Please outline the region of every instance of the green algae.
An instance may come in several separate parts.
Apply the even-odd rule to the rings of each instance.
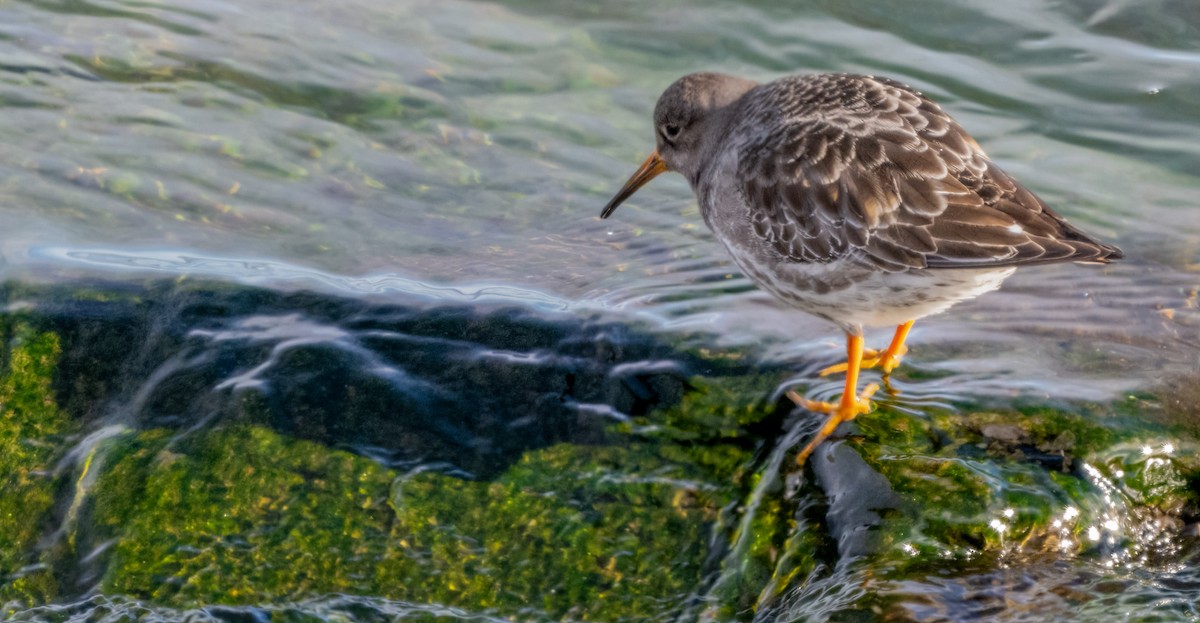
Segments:
[[[777,441],[759,433],[778,422],[762,378],[693,379],[679,404],[613,427],[609,438],[599,445],[560,444],[527,452],[495,478],[483,481],[430,470],[401,474],[368,459],[243,423],[175,438],[165,430],[145,431],[114,442],[104,455],[104,474],[92,495],[95,523],[115,539],[103,589],[173,606],[275,602],[331,592],[443,605],[522,620],[666,620],[688,610],[725,620],[742,619],[778,605],[782,597],[821,576],[834,549],[824,523],[819,491],[797,497],[790,454],[781,462],[766,461]],[[1153,460],[1138,443],[1122,445],[1091,417],[1038,407],[1016,412],[930,412],[918,417],[885,407],[856,421],[861,432],[848,441],[904,501],[898,509],[883,513],[873,539],[874,551],[856,564],[892,579],[949,569],[984,568],[1030,555],[1087,555],[1090,530],[1109,509],[1097,503],[1098,486],[1109,482],[1131,506],[1177,517],[1197,503],[1187,485],[1198,471],[1181,448],[1169,461]],[[1025,451],[1064,458],[1058,469],[1025,455]],[[867,593],[847,611],[865,611],[878,601]],[[1079,475],[1079,464],[1094,466],[1091,479]],[[1144,556],[1148,549],[1131,541],[1127,550]]]
[[[766,397],[773,388],[773,383],[767,378],[751,376],[747,377],[694,378],[689,381],[690,389],[679,404],[660,411],[644,420],[661,426],[670,438],[680,440],[709,440],[732,439],[746,436],[750,427],[771,416],[775,406],[766,404]]]
[[[786,488],[786,469],[771,463],[772,447],[779,435],[777,405],[767,401],[775,382],[766,376],[690,379],[691,389],[678,404],[636,421],[634,431],[674,441],[661,447],[664,455],[706,470],[714,481],[725,483],[737,506],[724,508],[718,520],[718,534],[727,545],[713,586],[708,591],[704,616],[723,620],[740,619],[771,603],[815,568],[815,551],[824,538],[820,532],[808,529],[805,517],[796,508],[797,500]]]
[[[717,378],[692,378],[679,403],[615,427],[616,432],[644,439],[663,442],[658,450],[665,459],[676,462],[694,464],[704,469],[715,481],[728,482],[741,490],[754,485],[747,480],[754,475],[746,471],[753,449],[766,441],[758,432],[758,427],[776,416],[774,405],[765,401],[773,386],[770,380],[762,377],[721,377]]]
[[[935,410],[919,417],[884,408],[856,421],[864,433],[853,442],[869,465],[883,474],[905,503],[880,526],[876,554],[866,563],[897,579],[932,569],[984,567],[1037,556],[1066,557],[1089,555],[1105,533],[1098,525],[1113,531],[1115,513],[1132,524],[1135,518],[1152,515],[1178,518],[1196,510],[1197,496],[1188,485],[1200,467],[1175,443],[1120,442],[1106,424],[1123,416],[1117,408],[1107,412],[1090,407],[1077,414],[1039,406],[1008,412],[979,411],[968,413]],[[1127,440],[1152,435],[1153,430],[1144,426],[1128,435]],[[1134,531],[1131,524],[1120,529]]]
[[[54,549],[39,551],[37,543],[49,526],[59,480],[53,474],[55,464],[62,454],[64,438],[73,428],[69,419],[59,408],[53,389],[54,374],[61,351],[59,339],[54,333],[38,331],[26,322],[0,318],[0,334],[6,343],[0,381],[0,491],[0,579],[0,599],[33,602],[45,601],[57,593],[57,582],[48,565],[57,553]]]
[[[696,468],[666,465],[645,447],[582,447],[561,445],[530,453],[496,482],[469,482],[427,472],[398,482],[394,502],[398,519],[392,539],[398,563],[382,568],[385,584],[402,588],[398,598],[454,604],[471,609],[514,613],[531,607],[553,618],[567,617],[589,620],[656,620],[668,617],[702,579],[701,571],[717,510],[725,500],[715,485],[692,479]]]
[[[431,471],[400,475],[371,460],[309,442],[291,440],[260,427],[242,424],[173,438],[166,430],[145,431],[113,442],[104,454],[105,471],[92,494],[94,523],[115,542],[104,578],[104,592],[126,594],[173,606],[279,601],[328,592],[373,595],[536,619],[569,617],[590,620],[650,619],[676,611],[699,583],[721,509],[733,499],[735,477],[723,472],[744,465],[749,452],[731,447],[682,446],[662,439],[590,446],[562,444],[532,451],[493,480],[477,481]],[[729,427],[753,419],[745,410],[726,411]],[[679,418],[693,403],[665,419]]]
[[[174,441],[166,430],[151,430],[112,443],[104,460],[108,467],[93,491],[93,521],[98,530],[117,538],[103,582],[106,592],[126,594],[175,605],[269,601],[326,592],[355,592],[379,555],[390,517],[386,497],[392,474],[375,462],[308,442],[294,441],[257,427],[241,426],[200,433]]]

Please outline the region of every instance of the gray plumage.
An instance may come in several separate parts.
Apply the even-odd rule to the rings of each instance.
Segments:
[[[861,324],[892,320],[867,307],[893,305],[914,318],[943,310],[952,303],[993,288],[1017,266],[1071,261],[1106,262],[1123,257],[1120,251],[1076,229],[993,163],[969,134],[934,103],[909,87],[885,78],[842,74],[792,76],[764,84],[722,74],[698,73],[683,77],[665,90],[654,112],[658,165],[648,161],[604,210],[605,217],[638,187],[663,170],[678,171],[688,178],[698,197],[704,218],[744,271],[760,285],[795,306],[838,322],[851,332],[861,332]],[[914,291],[928,286],[920,301]],[[918,305],[932,298],[938,305]]]
[[[715,121],[724,122],[722,144],[739,152],[738,177],[755,234],[769,242],[783,257],[799,262],[826,262],[846,256],[881,270],[894,271],[923,268],[992,267],[1065,261],[1105,261],[1121,257],[1120,251],[1078,231],[995,165],[972,138],[936,104],[900,83],[884,78],[839,74],[788,77],[747,90]],[[742,80],[712,74],[692,74],[671,88],[700,101],[702,107],[729,98],[709,92],[728,93],[746,84]],[[666,125],[678,111],[673,105],[660,103],[656,116]]]

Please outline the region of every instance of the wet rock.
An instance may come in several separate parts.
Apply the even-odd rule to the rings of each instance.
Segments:
[[[882,512],[900,510],[903,502],[883,475],[869,466],[853,448],[843,443],[827,443],[817,448],[810,460],[811,467],[828,499],[829,508],[826,519],[830,533],[837,543],[839,559],[844,560],[870,555],[877,547],[877,532],[883,522]]]
[[[61,352],[58,336],[37,330],[27,321],[0,314],[0,472],[0,601],[12,599],[43,600],[57,595],[59,578],[49,565],[64,554],[59,546],[37,547],[60,519],[55,516],[56,494],[63,483],[56,472],[56,465],[70,447],[69,435],[76,431],[76,426],[59,407],[53,391],[53,384]]]
[[[431,470],[400,473],[367,459],[309,442],[293,440],[261,427],[233,425],[174,439],[160,429],[124,439],[109,446],[104,474],[95,493],[97,537],[112,542],[101,590],[176,606],[197,603],[253,604],[330,593],[372,596],[522,617],[533,604],[544,619],[609,620],[658,619],[678,610],[703,576],[711,525],[733,490],[702,467],[661,459],[658,444],[644,441],[610,446],[559,445],[526,453],[523,458],[490,481],[471,480]],[[175,459],[165,462],[156,459],[168,446]]]
[[[133,426],[186,428],[223,421],[253,421],[291,435],[362,452],[390,464],[442,461],[483,477],[498,473],[527,450],[564,441],[596,443],[613,423],[679,403],[698,359],[624,325],[513,308],[448,306],[413,300],[412,305],[380,304],[307,293],[287,293],[191,283],[116,287],[100,296],[84,296],[69,288],[9,294],[29,304],[39,324],[59,334],[65,345],[57,383],[66,409],[91,426],[117,416]],[[717,374],[735,364],[705,361],[702,367]]]
[[[981,427],[980,431],[985,438],[1007,444],[1015,444],[1028,443],[1030,438],[1027,432],[1018,426],[1010,424],[988,424]]]

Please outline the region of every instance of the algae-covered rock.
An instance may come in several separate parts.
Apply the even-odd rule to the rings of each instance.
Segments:
[[[431,470],[401,475],[368,459],[244,424],[187,434],[177,439],[165,430],[150,430],[111,443],[103,455],[104,472],[93,493],[94,522],[113,543],[103,581],[104,593],[125,594],[172,606],[272,602],[332,592],[386,597],[414,603],[433,603],[530,620],[650,620],[670,618],[689,605],[689,597],[703,581],[725,507],[740,496],[752,450],[730,440],[770,410],[732,403],[728,390],[696,391],[676,409],[637,421],[603,445],[560,444],[532,451],[491,480],[477,480]],[[687,413],[711,419],[710,440],[696,445]],[[777,528],[768,539],[787,540],[789,531]],[[712,395],[721,396],[721,408],[703,400]]]
[[[702,568],[712,540],[712,526],[728,495],[715,483],[707,482],[694,466],[662,462],[650,446],[583,447],[562,445],[531,453],[495,482],[472,482],[427,472],[398,481],[394,499],[398,520],[392,534],[390,563],[380,566],[381,578],[389,593],[408,600],[452,604],[471,609],[515,613],[531,608],[555,619],[563,617],[587,620],[662,620],[679,608],[702,579]]]
[[[1167,620],[1194,605],[1195,571],[1187,566],[1200,554],[1195,528],[1200,512],[1200,446],[1172,430],[1130,417],[1119,405],[1078,407],[1077,411],[1040,407],[1000,411],[974,407],[961,412],[943,408],[901,409],[885,398],[874,412],[860,417],[814,453],[806,470],[817,486],[796,503],[811,508],[795,525],[794,539],[809,533],[811,572],[796,575],[778,600],[759,599],[754,620],[904,621],[983,616],[1009,611],[1009,591],[1044,591],[1022,597],[1040,611],[1090,601],[1105,584],[1129,587],[1129,604],[1111,604],[1111,612],[1133,612]],[[837,540],[837,552],[822,551],[822,534]],[[1094,620],[1101,607],[1077,620]]]
[[[236,426],[193,434],[174,441],[167,430],[151,430],[113,443],[103,460],[107,466],[93,493],[93,523],[102,534],[114,540],[103,584],[105,592],[135,596],[173,605],[212,603],[252,603],[329,592],[360,592],[375,588],[372,569],[383,553],[391,516],[386,503],[392,474],[376,462],[309,442],[291,440],[258,427]]]
[[[916,416],[885,408],[857,421],[863,433],[851,442],[871,467],[883,475],[901,501],[896,512],[881,523],[869,565],[889,570],[890,578],[950,564],[994,564],[1035,556],[1070,557],[1100,553],[1111,554],[1114,546],[1138,529],[1135,517],[1160,516],[1181,517],[1200,501],[1188,485],[1200,466],[1171,442],[1134,443],[1135,451],[1116,441],[1105,423],[1115,415],[1101,411],[1078,414],[1044,408],[1007,412],[958,413],[942,410]],[[1149,438],[1155,431],[1143,430],[1136,435]]]
[[[36,545],[52,520],[51,513],[60,480],[53,475],[55,462],[62,456],[64,435],[71,432],[71,423],[58,407],[53,390],[54,375],[61,348],[56,334],[36,331],[29,323],[0,317],[0,336],[4,341],[2,365],[0,369],[0,517],[0,598],[36,602],[47,600],[58,592],[57,583],[45,560],[52,552],[40,553]]]
[[[0,384],[0,477],[7,479],[0,503],[0,599],[29,603],[61,602],[91,591],[170,609],[303,607],[329,595],[450,612],[452,619],[485,616],[515,620],[818,620],[833,611],[844,620],[871,620],[924,590],[1027,564],[1063,564],[1073,569],[1156,569],[1197,551],[1186,539],[1200,515],[1198,449],[1179,422],[1148,421],[1139,410],[1147,403],[1081,406],[935,407],[878,395],[878,408],[837,433],[801,469],[793,458],[820,418],[774,401],[777,378],[755,367],[709,365],[711,353],[687,356],[655,341],[615,336],[614,330],[469,310],[382,309],[316,297],[204,291],[174,300],[187,318],[159,336],[146,332],[162,309],[128,298],[76,295],[39,325],[6,320]],[[454,401],[428,402],[415,420],[409,401],[378,401],[382,385],[349,383],[378,369],[361,363],[383,361],[453,393]],[[334,327],[325,343],[282,352],[238,320],[251,311],[289,327],[296,307],[315,319],[296,334],[311,337],[314,327]],[[228,391],[225,378],[256,369],[256,382]],[[118,421],[109,416],[113,403],[138,405]],[[419,339],[374,339],[383,331]],[[239,340],[209,338],[221,327]],[[346,351],[372,357],[338,359]],[[714,377],[688,378],[702,368]]]

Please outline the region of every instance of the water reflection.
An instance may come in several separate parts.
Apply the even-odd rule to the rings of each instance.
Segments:
[[[1003,621],[1050,617],[1073,622],[1154,613],[1165,620],[1187,620],[1198,614],[1194,597],[1200,586],[1200,575],[1195,564],[1200,554],[1198,535],[1185,524],[1193,520],[1179,515],[1179,502],[1155,496],[1154,492],[1180,491],[1176,440],[1149,440],[1141,444],[1112,448],[1099,463],[1082,463],[1081,472],[1091,488],[1053,512],[1043,533],[1029,532],[1029,523],[1020,517],[1039,510],[1009,506],[994,511],[988,524],[1002,542],[997,570],[982,571],[977,575],[931,575],[922,580],[882,581],[880,589],[918,620],[969,620],[982,616]],[[944,552],[947,559],[969,560],[977,558],[978,553]],[[908,555],[916,556],[919,549],[909,542],[899,546]]]
[[[28,300],[72,346],[63,361],[66,386],[103,386],[110,405],[103,414],[88,406],[89,426],[98,431],[70,455],[81,465],[94,445],[129,427],[166,426],[194,432],[224,420],[267,421],[293,435],[363,450],[385,462],[448,462],[477,475],[494,473],[526,449],[569,439],[582,443],[599,436],[607,425],[679,400],[689,377],[701,370],[710,375],[738,369],[740,362],[701,361],[620,323],[558,314],[542,315],[512,303],[528,299],[418,287],[409,305],[375,304],[302,292],[287,294],[264,290],[209,290],[197,282],[192,287],[161,286],[134,296],[118,295],[112,301]],[[137,269],[186,266],[193,278],[207,270],[247,270],[242,262],[207,262],[196,258],[157,258],[155,262],[136,261]],[[251,265],[251,274],[282,270],[272,262]],[[75,325],[80,313],[92,318],[88,327]],[[92,361],[106,361],[102,370],[85,364]],[[116,262],[111,254],[85,256]]]
[[[198,279],[219,278],[251,285],[269,285],[278,288],[301,288],[326,290],[330,292],[357,295],[390,294],[400,297],[418,296],[449,303],[513,303],[549,311],[567,311],[577,306],[569,301],[540,292],[509,285],[439,285],[426,283],[394,274],[386,274],[361,277],[347,277],[276,261],[205,257],[168,252],[144,252],[136,254],[105,250],[86,250],[46,247],[33,250],[33,256],[94,267],[151,274],[164,272]]]
[[[277,620],[355,621],[365,623],[388,623],[400,620],[431,620],[476,621],[488,623],[509,623],[510,619],[443,605],[411,603],[401,601],[335,595],[294,603],[252,606],[207,605],[190,609],[174,609],[122,597],[95,596],[72,603],[43,606],[16,613],[10,620],[43,623],[64,623],[81,620],[96,621],[155,621],[201,623],[232,623],[246,621]]]

